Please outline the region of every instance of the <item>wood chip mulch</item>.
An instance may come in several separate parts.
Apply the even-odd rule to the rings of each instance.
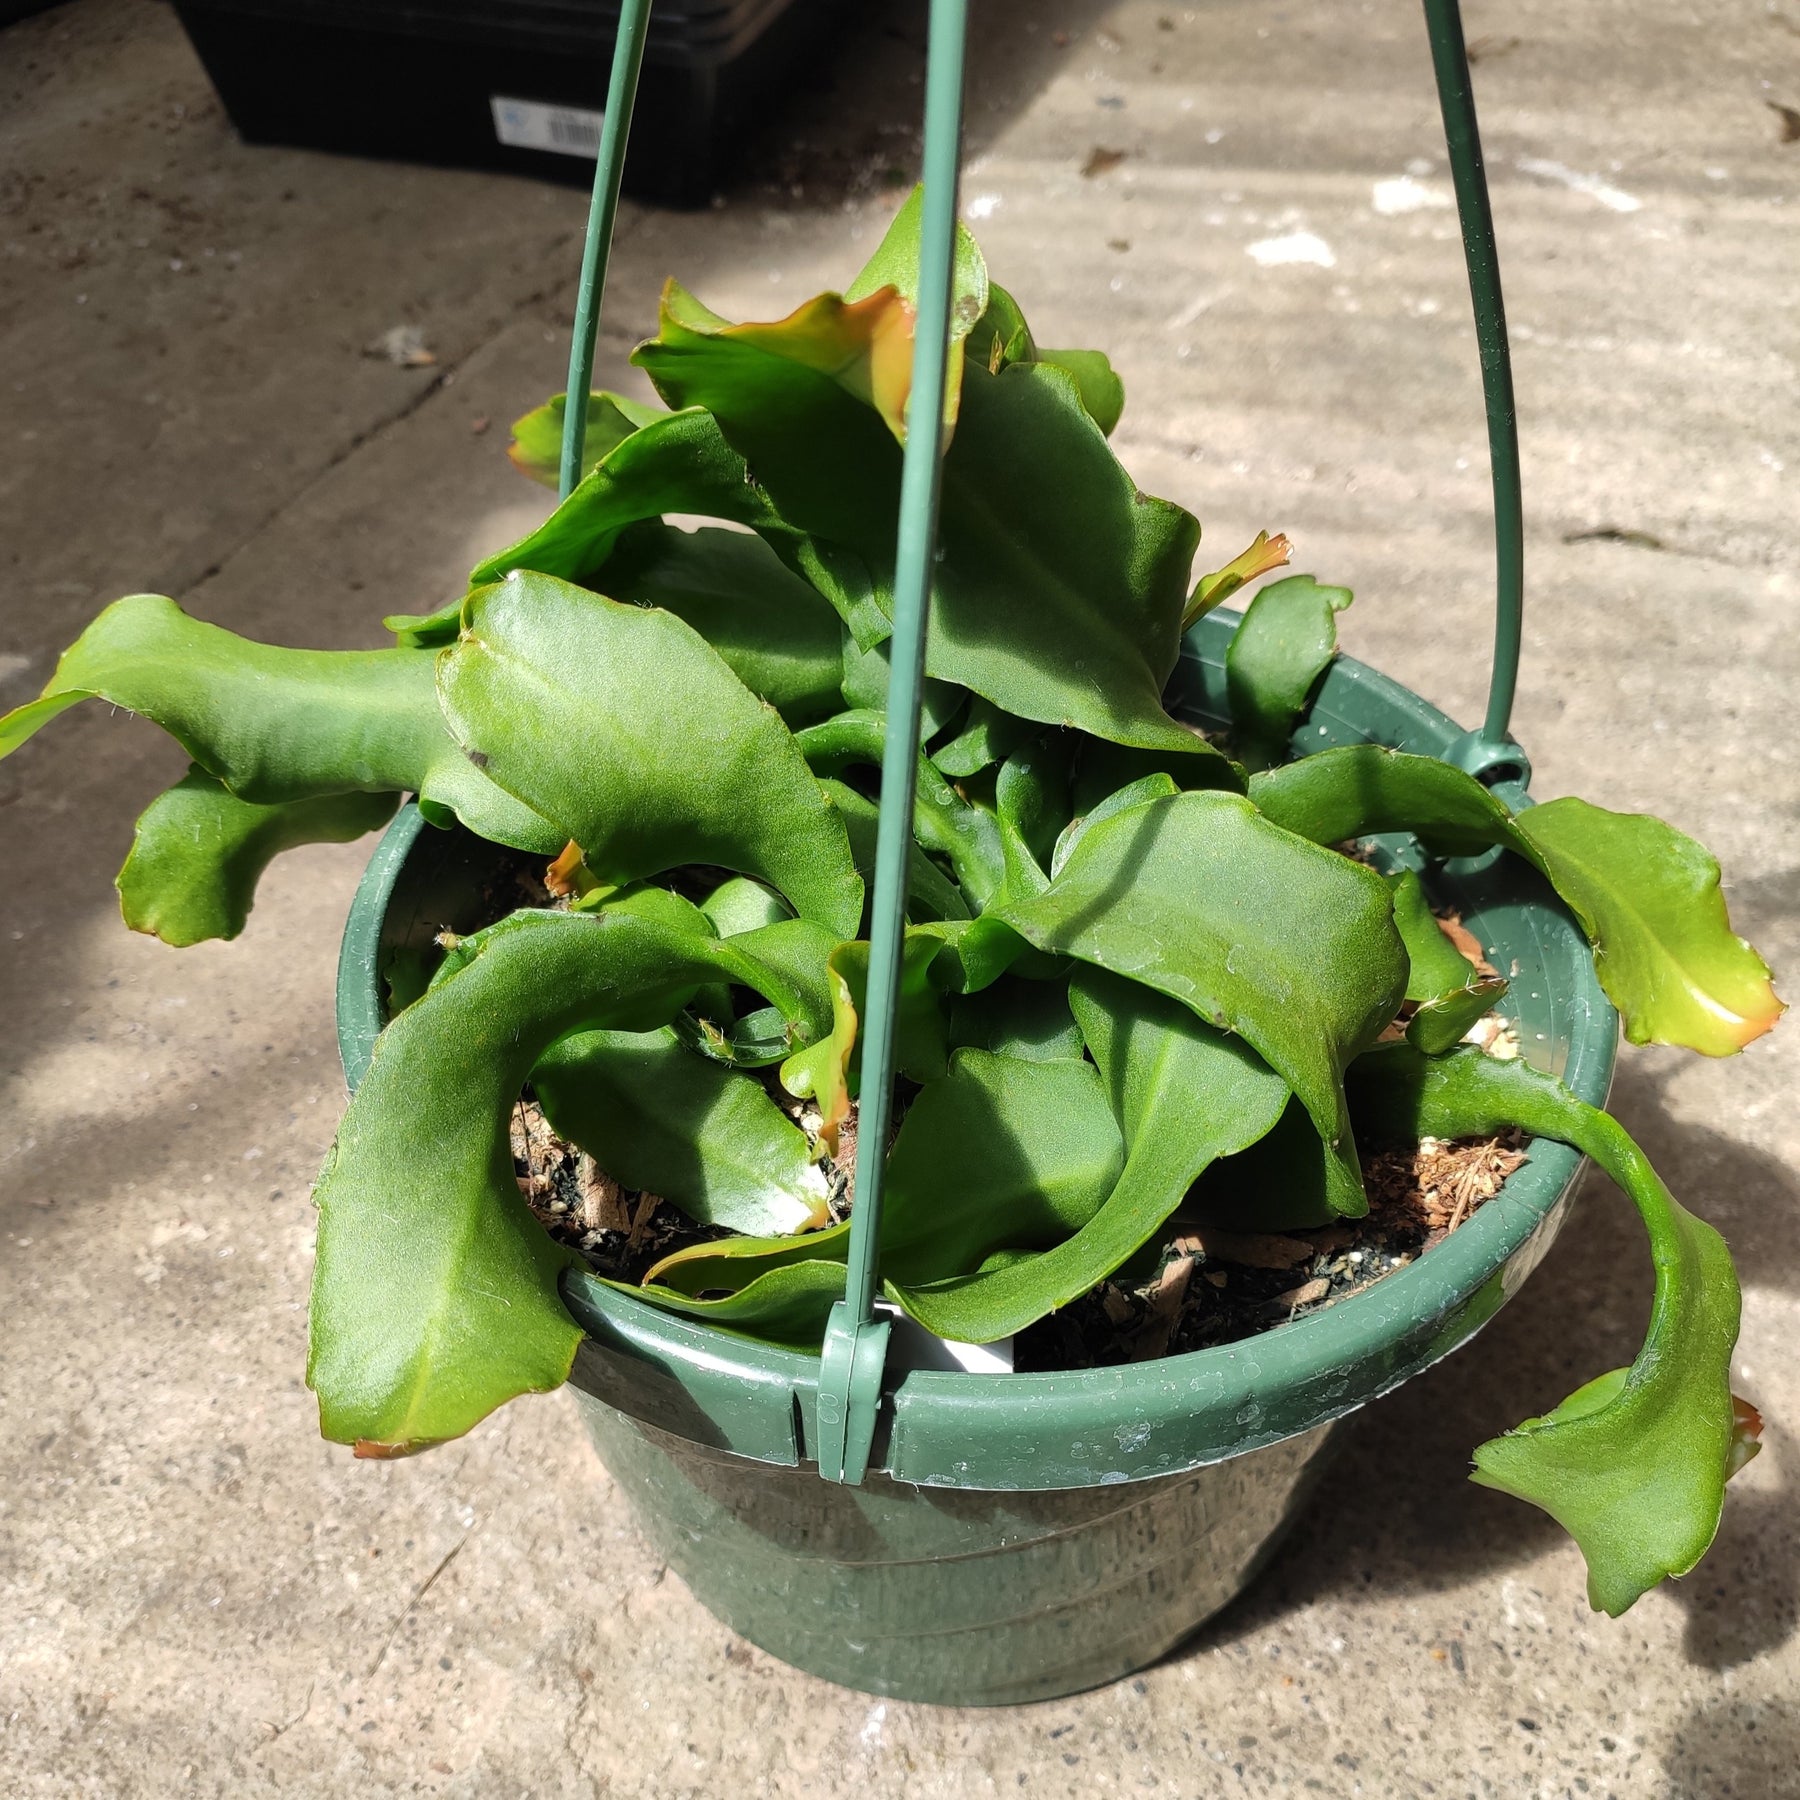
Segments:
[[[698,1223],[671,1202],[654,1193],[624,1187],[592,1159],[555,1134],[536,1101],[522,1098],[514,1107],[511,1123],[511,1146],[515,1178],[527,1205],[553,1238],[577,1250],[596,1273],[621,1282],[636,1284],[657,1261],[679,1249],[736,1235],[726,1228]],[[849,1216],[855,1162],[858,1109],[854,1101],[840,1129],[838,1155],[823,1164],[831,1190],[828,1202],[834,1223]],[[808,1134],[816,1130],[819,1114],[812,1101],[794,1101],[776,1091],[776,1097]]]
[[[1518,1147],[1523,1138],[1516,1131],[1503,1138],[1449,1142],[1426,1137],[1416,1147],[1375,1151],[1364,1159],[1364,1175],[1373,1213],[1379,1212],[1386,1221],[1410,1220],[1425,1232],[1425,1248],[1456,1227],[1481,1203],[1497,1194],[1506,1178],[1527,1159]]]
[[[1371,1210],[1364,1219],[1278,1234],[1244,1234],[1208,1228],[1190,1229],[1166,1242],[1153,1274],[1135,1284],[1115,1277],[1015,1338],[1015,1368],[1042,1371],[1128,1363],[1236,1342],[1334,1303],[1414,1260],[1466,1221],[1526,1159],[1515,1132],[1503,1138],[1449,1142],[1426,1139],[1418,1147],[1371,1153],[1363,1163]]]
[[[1363,1219],[1282,1233],[1248,1233],[1180,1225],[1147,1278],[1112,1278],[1015,1338],[1015,1366],[1022,1371],[1108,1366],[1235,1342],[1333,1303],[1410,1263],[1466,1221],[1526,1159],[1517,1132],[1501,1138],[1447,1142],[1428,1138],[1415,1147],[1371,1152],[1363,1161],[1371,1212]],[[587,1156],[554,1134],[537,1103],[522,1099],[513,1110],[511,1141],[515,1173],[522,1196],[552,1237],[579,1251],[596,1273],[634,1285],[655,1262],[677,1249],[730,1236],[724,1229],[696,1223],[659,1195],[624,1188]],[[835,1211],[847,1201],[847,1182],[841,1176],[833,1182]]]
[[[720,1228],[696,1223],[677,1207],[655,1194],[624,1188],[589,1157],[555,1135],[536,1102],[522,1099],[513,1108],[511,1142],[515,1176],[522,1196],[552,1238],[577,1250],[597,1273],[620,1282],[637,1283],[654,1263],[677,1249],[733,1235]]]

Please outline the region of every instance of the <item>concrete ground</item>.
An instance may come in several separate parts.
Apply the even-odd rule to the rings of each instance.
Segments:
[[[1615,1104],[1678,1192],[1727,1231],[1747,1288],[1738,1382],[1771,1422],[1703,1570],[1612,1624],[1588,1612],[1577,1552],[1538,1513],[1464,1482],[1469,1447],[1634,1349],[1649,1289],[1640,1237],[1620,1197],[1598,1182],[1548,1264],[1477,1343],[1376,1409],[1297,1535],[1253,1593],[1164,1664],[1100,1693],[996,1714],[880,1704],[789,1671],[716,1625],[649,1556],[561,1396],[515,1404],[465,1441],[402,1464],[359,1464],[321,1443],[302,1377],[313,1177],[343,1099],[330,1024],[335,936],[366,848],[304,851],[276,865],[241,942],[176,953],[121,929],[109,886],[137,812],[183,762],[152,728],[94,707],[57,724],[0,770],[6,1121],[0,1152],[0,1788],[10,1795],[1231,1795],[1775,1797],[1800,1794],[1795,1337],[1800,1336],[1800,1031],[1790,1025],[1731,1063],[1628,1053]],[[558,387],[583,204],[572,190],[240,145],[169,12],[148,0],[76,0],[0,33],[0,548],[5,560],[0,700],[25,698],[100,604],[148,588],[233,628],[294,644],[375,644],[382,612],[431,608],[545,505],[505,464],[506,422]],[[1294,536],[1301,566],[1357,587],[1346,644],[1466,719],[1480,710],[1489,579],[1483,432],[1467,307],[1417,8],[988,0],[974,53],[968,212],[1046,341],[1109,346],[1132,396],[1117,443],[1142,484],[1194,508],[1223,559],[1266,525]],[[1538,762],[1538,789],[1666,815],[1721,855],[1735,918],[1781,969],[1800,965],[1795,313],[1797,144],[1775,106],[1800,107],[1800,15],[1793,3],[1469,1],[1518,361],[1531,525],[1529,646],[1517,729]],[[611,380],[669,271],[734,316],[770,317],[849,274],[877,236],[912,152],[919,9],[878,0],[851,45],[752,153],[713,211],[625,214],[601,360]],[[436,365],[400,369],[364,349],[397,324],[419,326]]]

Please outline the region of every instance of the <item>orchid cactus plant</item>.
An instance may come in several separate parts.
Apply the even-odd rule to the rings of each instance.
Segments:
[[[843,1283],[847,1223],[826,1204],[858,1090],[865,908],[881,764],[897,495],[908,398],[919,210],[915,195],[856,281],[775,323],[730,324],[670,282],[656,335],[633,354],[664,405],[589,395],[586,476],[537,531],[486,560],[440,612],[388,618],[389,648],[329,653],[251,643],[144,594],[108,606],[64,656],[43,695],[0,721],[0,755],[86,697],[144,714],[181,742],[194,766],[144,813],[118,882],[126,922],[176,945],[236,935],[275,853],[378,828],[408,793],[422,812],[546,863],[556,904],[524,908],[461,940],[394,1007],[321,1176],[309,1374],[327,1436],[387,1456],[460,1435],[509,1398],[564,1381],[580,1335],[558,1292],[576,1250],[549,1237],[518,1191],[507,1124],[521,1093],[621,1182],[666,1197],[714,1234],[667,1255],[631,1290],[652,1303],[778,1344],[814,1348]],[[1140,492],[1108,446],[1123,388],[1102,353],[1043,349],[966,234],[959,239],[938,564],[934,576],[897,1063],[909,1097],[889,1157],[882,1268],[888,1298],[938,1335],[980,1343],[1010,1334],[1084,1294],[1143,1249],[1197,1191],[1215,1215],[1268,1230],[1366,1213],[1358,1146],[1520,1129],[1586,1151],[1634,1201],[1652,1243],[1656,1301],[1640,1355],[1474,1453],[1476,1478],[1548,1509],[1581,1543],[1594,1603],[1614,1614],[1701,1556],[1716,1530],[1726,1478],[1754,1446],[1727,1385],[1740,1296],[1722,1239],[1672,1198],[1620,1125],[1523,1060],[1499,1061],[1463,1039],[1504,994],[1439,932],[1416,873],[1382,871],[1333,847],[1381,833],[1411,832],[1429,858],[1502,849],[1541,870],[1583,928],[1629,1037],[1729,1055],[1771,1026],[1780,1010],[1762,960],[1730,930],[1712,857],[1663,823],[1566,799],[1515,809],[1453,766],[1371,744],[1291,756],[1350,594],[1295,575],[1259,589],[1230,643],[1231,739],[1215,743],[1163,704],[1185,630],[1287,554],[1278,537],[1194,581],[1199,523],[1178,505]],[[553,481],[561,398],[517,426],[514,461]]]

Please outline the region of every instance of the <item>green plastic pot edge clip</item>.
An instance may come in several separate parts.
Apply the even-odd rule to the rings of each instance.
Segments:
[[[1483,375],[1496,525],[1496,624],[1494,657],[1485,722],[1447,747],[1445,759],[1492,784],[1523,794],[1531,775],[1528,759],[1509,731],[1522,639],[1523,521],[1516,409],[1495,239],[1458,0],[1423,0],[1469,277]],[[859,1127],[864,1142],[885,1143],[890,1115],[895,1021],[904,926],[906,859],[916,771],[930,575],[935,546],[943,433],[909,431],[903,462],[888,712],[902,727],[901,753],[883,758]],[[868,1155],[858,1161],[844,1298],[832,1309],[821,1352],[816,1407],[819,1473],[832,1482],[860,1485],[868,1470],[880,1410],[889,1324],[875,1315],[884,1157]],[[932,0],[929,24],[923,167],[924,204],[909,420],[941,421],[946,386],[966,39],[966,0]],[[650,0],[623,0],[577,295],[558,486],[565,498],[580,479],[594,351],[628,136],[649,22]]]

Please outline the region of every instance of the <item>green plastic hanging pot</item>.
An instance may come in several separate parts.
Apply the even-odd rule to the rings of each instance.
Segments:
[[[1123,1367],[1038,1375],[889,1370],[883,1384],[872,1470],[860,1487],[823,1482],[816,1471],[819,1361],[659,1311],[579,1274],[565,1279],[565,1302],[587,1332],[571,1381],[595,1445],[657,1550],[720,1619],[785,1662],[874,1694],[966,1705],[1038,1700],[1099,1685],[1155,1661],[1245,1587],[1323,1472],[1336,1423],[1468,1340],[1522,1282],[1555,1237],[1583,1164],[1571,1149],[1539,1139],[1498,1196],[1419,1260],[1323,1311],[1230,1346]],[[1432,871],[1433,897],[1456,907],[1513,980],[1504,1007],[1532,1064],[1556,1072],[1584,1101],[1605,1104],[1618,1031],[1581,934],[1544,882],[1515,858]],[[472,927],[502,851],[460,830],[434,830],[409,806],[382,839],[355,898],[344,939],[338,991],[339,1044],[352,1083],[362,1074],[393,990],[418,991],[441,930]],[[1365,665],[1339,657],[1294,740],[1297,752],[1365,741],[1441,756],[1461,734],[1446,716]],[[1226,722],[1223,652],[1236,617],[1219,612],[1192,633],[1170,692],[1171,709],[1202,726]]]
[[[817,1357],[776,1350],[656,1309],[588,1277],[565,1276],[564,1300],[586,1333],[571,1379],[593,1439],[653,1543],[708,1607],[747,1638],[795,1665],[872,1693],[967,1705],[1043,1699],[1101,1684],[1155,1660],[1240,1591],[1299,1510],[1340,1421],[1471,1337],[1531,1271],[1558,1229],[1583,1164],[1570,1148],[1539,1140],[1501,1193],[1423,1258],[1325,1311],[1231,1346],[1119,1368],[1043,1375],[906,1370],[873,1313],[883,1163],[859,1163],[846,1286]],[[1522,541],[1516,425],[1494,241],[1457,0],[1424,0],[1481,346],[1496,505],[1497,644],[1486,719],[1467,733],[1405,689],[1348,658],[1332,664],[1294,750],[1370,741],[1453,761],[1523,806],[1530,764],[1506,731],[1521,644]],[[1431,872],[1430,886],[1463,914],[1513,980],[1505,1004],[1528,1058],[1595,1106],[1605,1104],[1618,1031],[1582,936],[1539,877],[1518,862],[1492,857]],[[877,1142],[888,1093],[941,443],[919,432],[908,436],[899,512],[885,758],[872,912],[862,1127]],[[501,852],[464,832],[434,832],[408,807],[384,836],[355,899],[339,968],[339,1042],[352,1086],[366,1067],[391,994],[418,992],[442,930],[473,927]],[[932,0],[926,81],[924,203],[911,393],[923,416],[937,417],[945,383],[967,0]],[[624,0],[578,293],[567,391],[586,392],[650,0]],[[1227,724],[1222,653],[1236,619],[1215,613],[1192,633],[1166,698],[1171,711],[1203,726]],[[566,497],[582,464],[584,408],[567,408],[559,488]]]

